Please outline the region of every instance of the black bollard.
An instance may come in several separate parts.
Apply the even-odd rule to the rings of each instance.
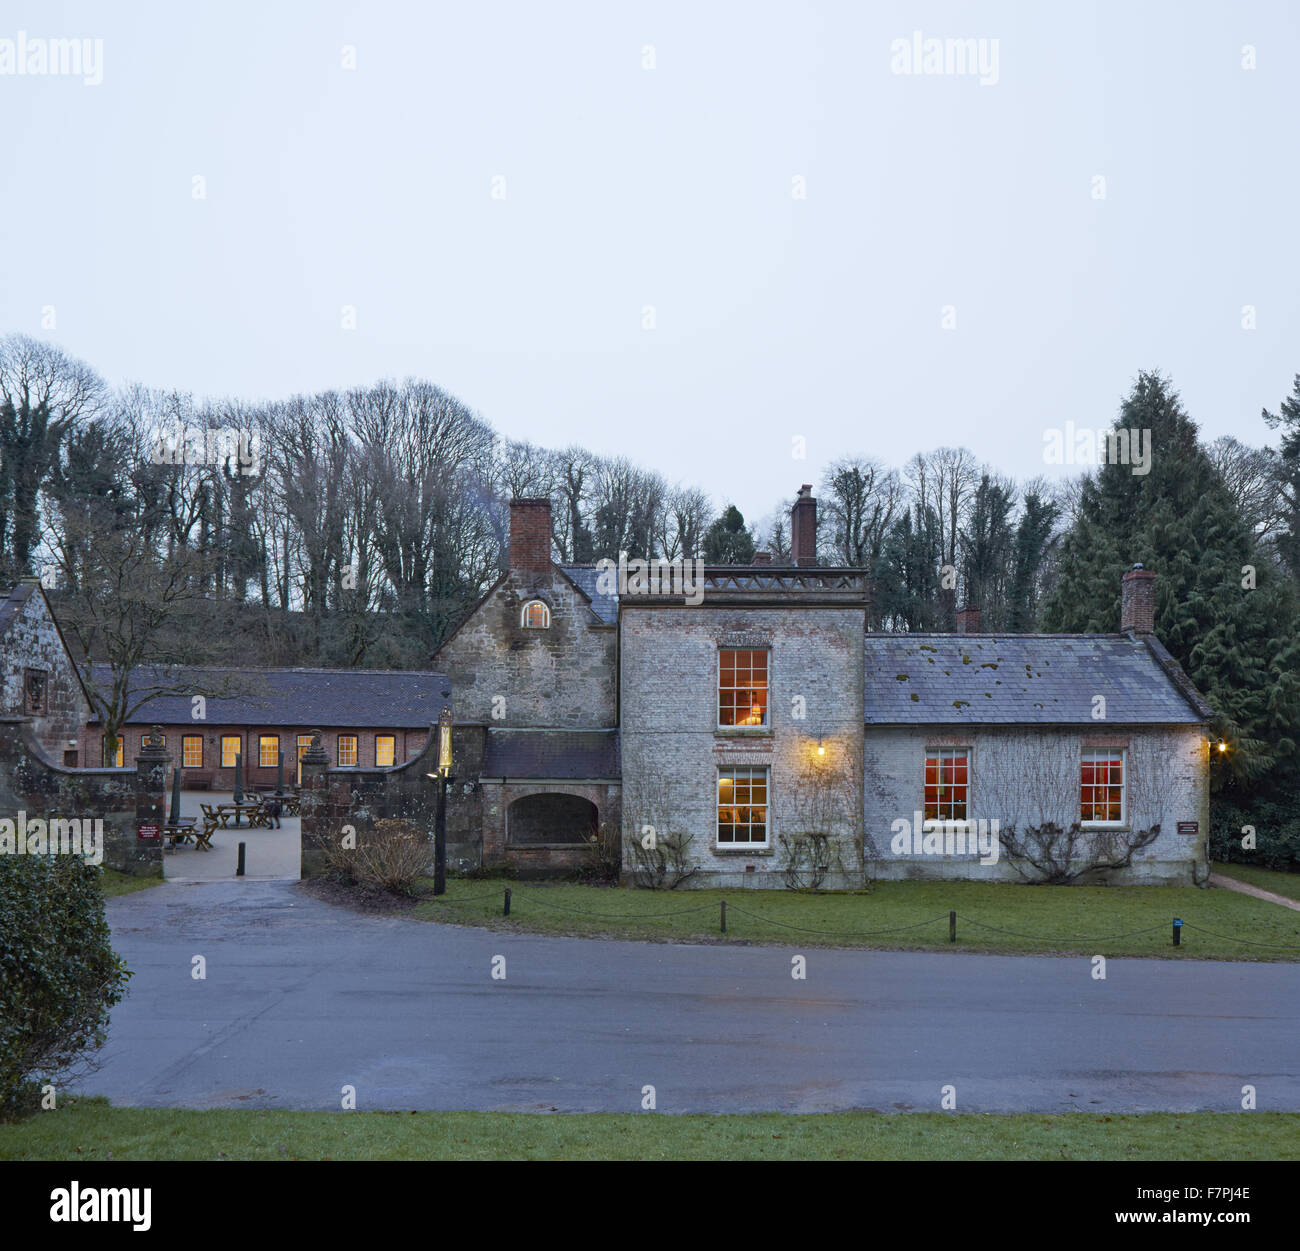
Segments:
[[[720,900],[720,928],[722,933],[726,933],[726,906],[725,899]]]
[[[504,905],[503,916],[510,916],[511,902],[511,897],[512,893],[510,888],[505,888],[504,893]]]
[[[1172,940],[1174,946],[1180,946],[1181,938],[1181,930],[1183,923],[1181,919],[1175,918],[1173,921]]]
[[[238,844],[238,852],[236,876],[245,876],[245,853],[246,845],[243,841]]]
[[[955,910],[950,910],[949,917],[949,939],[950,943],[955,943],[957,936],[957,915]]]

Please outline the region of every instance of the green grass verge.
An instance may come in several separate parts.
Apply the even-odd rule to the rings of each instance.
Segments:
[[[811,895],[783,891],[699,890],[656,892],[573,884],[454,879],[441,899],[425,899],[404,915],[427,921],[445,921],[509,931],[679,941],[755,941],[892,950],[972,951],[993,953],[1149,956],[1186,959],[1300,960],[1300,915],[1231,891],[1168,887],[1062,887],[969,883],[880,883],[869,892]],[[948,943],[948,910],[959,912],[957,944]],[[1172,947],[1172,918],[1185,921],[1181,946]],[[503,887],[512,889],[512,916],[502,917]],[[719,933],[720,899],[727,900],[727,934]]]
[[[507,1160],[1239,1160],[1300,1159],[1300,1114],[1266,1112],[1121,1115],[1105,1116],[1085,1113],[1000,1115],[923,1113],[887,1114],[863,1112],[814,1115],[740,1115],[439,1113],[329,1112],[112,1108],[102,1099],[81,1099],[14,1125],[0,1125],[0,1160]]]
[[[107,867],[102,867],[101,891],[105,898],[111,898],[160,885],[164,882],[162,877],[145,877],[129,875]]]
[[[1253,866],[1231,863],[1215,863],[1212,867],[1214,872],[1295,900],[1300,901],[1300,873],[1294,873],[1269,870]]]

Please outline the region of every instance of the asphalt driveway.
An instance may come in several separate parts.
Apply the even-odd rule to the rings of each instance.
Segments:
[[[114,944],[134,973],[129,996],[114,1012],[101,1070],[79,1086],[125,1105],[339,1109],[344,1086],[355,1087],[358,1109],[636,1111],[652,1085],[659,1112],[939,1110],[942,1086],[954,1086],[958,1111],[1240,1111],[1243,1085],[1254,1085],[1259,1109],[1300,1111],[1300,965],[1111,959],[1105,981],[1094,980],[1087,959],[612,942],[519,935],[353,914],[309,897],[289,882],[168,883],[109,902]],[[792,979],[792,956],[807,956],[806,980]],[[204,979],[192,977],[196,955],[206,963]],[[491,976],[497,956],[504,957],[504,979]]]

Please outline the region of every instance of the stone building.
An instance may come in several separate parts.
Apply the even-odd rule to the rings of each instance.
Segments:
[[[868,634],[866,572],[817,565],[816,500],[804,485],[791,515],[792,564],[776,565],[762,552],[750,567],[574,567],[551,561],[549,501],[512,502],[509,568],[444,645],[436,659],[454,691],[460,781],[451,816],[461,860],[538,872],[572,869],[590,857],[593,834],[619,830],[625,881],[657,872],[688,886],[860,886],[870,878],[1042,879],[1063,855],[1099,866],[1080,880],[1192,883],[1208,873],[1209,708],[1153,634],[1154,574],[1136,568],[1123,577],[1120,630],[1106,635],[983,635],[974,608],[962,610],[955,635]]]
[[[29,576],[8,590],[0,589],[0,715],[30,717],[32,736],[50,761],[73,767],[85,762],[80,756],[80,738],[90,710],[79,676],[71,660],[59,626],[38,579]]]

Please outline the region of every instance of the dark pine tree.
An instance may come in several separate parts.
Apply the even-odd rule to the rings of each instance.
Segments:
[[[1149,473],[1135,473],[1136,464],[1105,463],[1082,487],[1076,525],[1063,537],[1059,581],[1044,606],[1044,626],[1051,631],[1114,632],[1119,624],[1121,575],[1137,561],[1158,574],[1154,630],[1219,715],[1213,731],[1226,737],[1230,748],[1221,762],[1216,755],[1213,783],[1238,805],[1297,780],[1296,724],[1300,717],[1300,642],[1296,629],[1297,601],[1294,589],[1254,547],[1253,535],[1199,441],[1195,427],[1166,378],[1146,371],[1138,377],[1116,420],[1115,430],[1150,431]]]
[[[743,516],[734,505],[729,505],[721,516],[707,530],[704,538],[703,555],[707,565],[747,565],[752,563],[755,551],[754,541],[746,528]]]

